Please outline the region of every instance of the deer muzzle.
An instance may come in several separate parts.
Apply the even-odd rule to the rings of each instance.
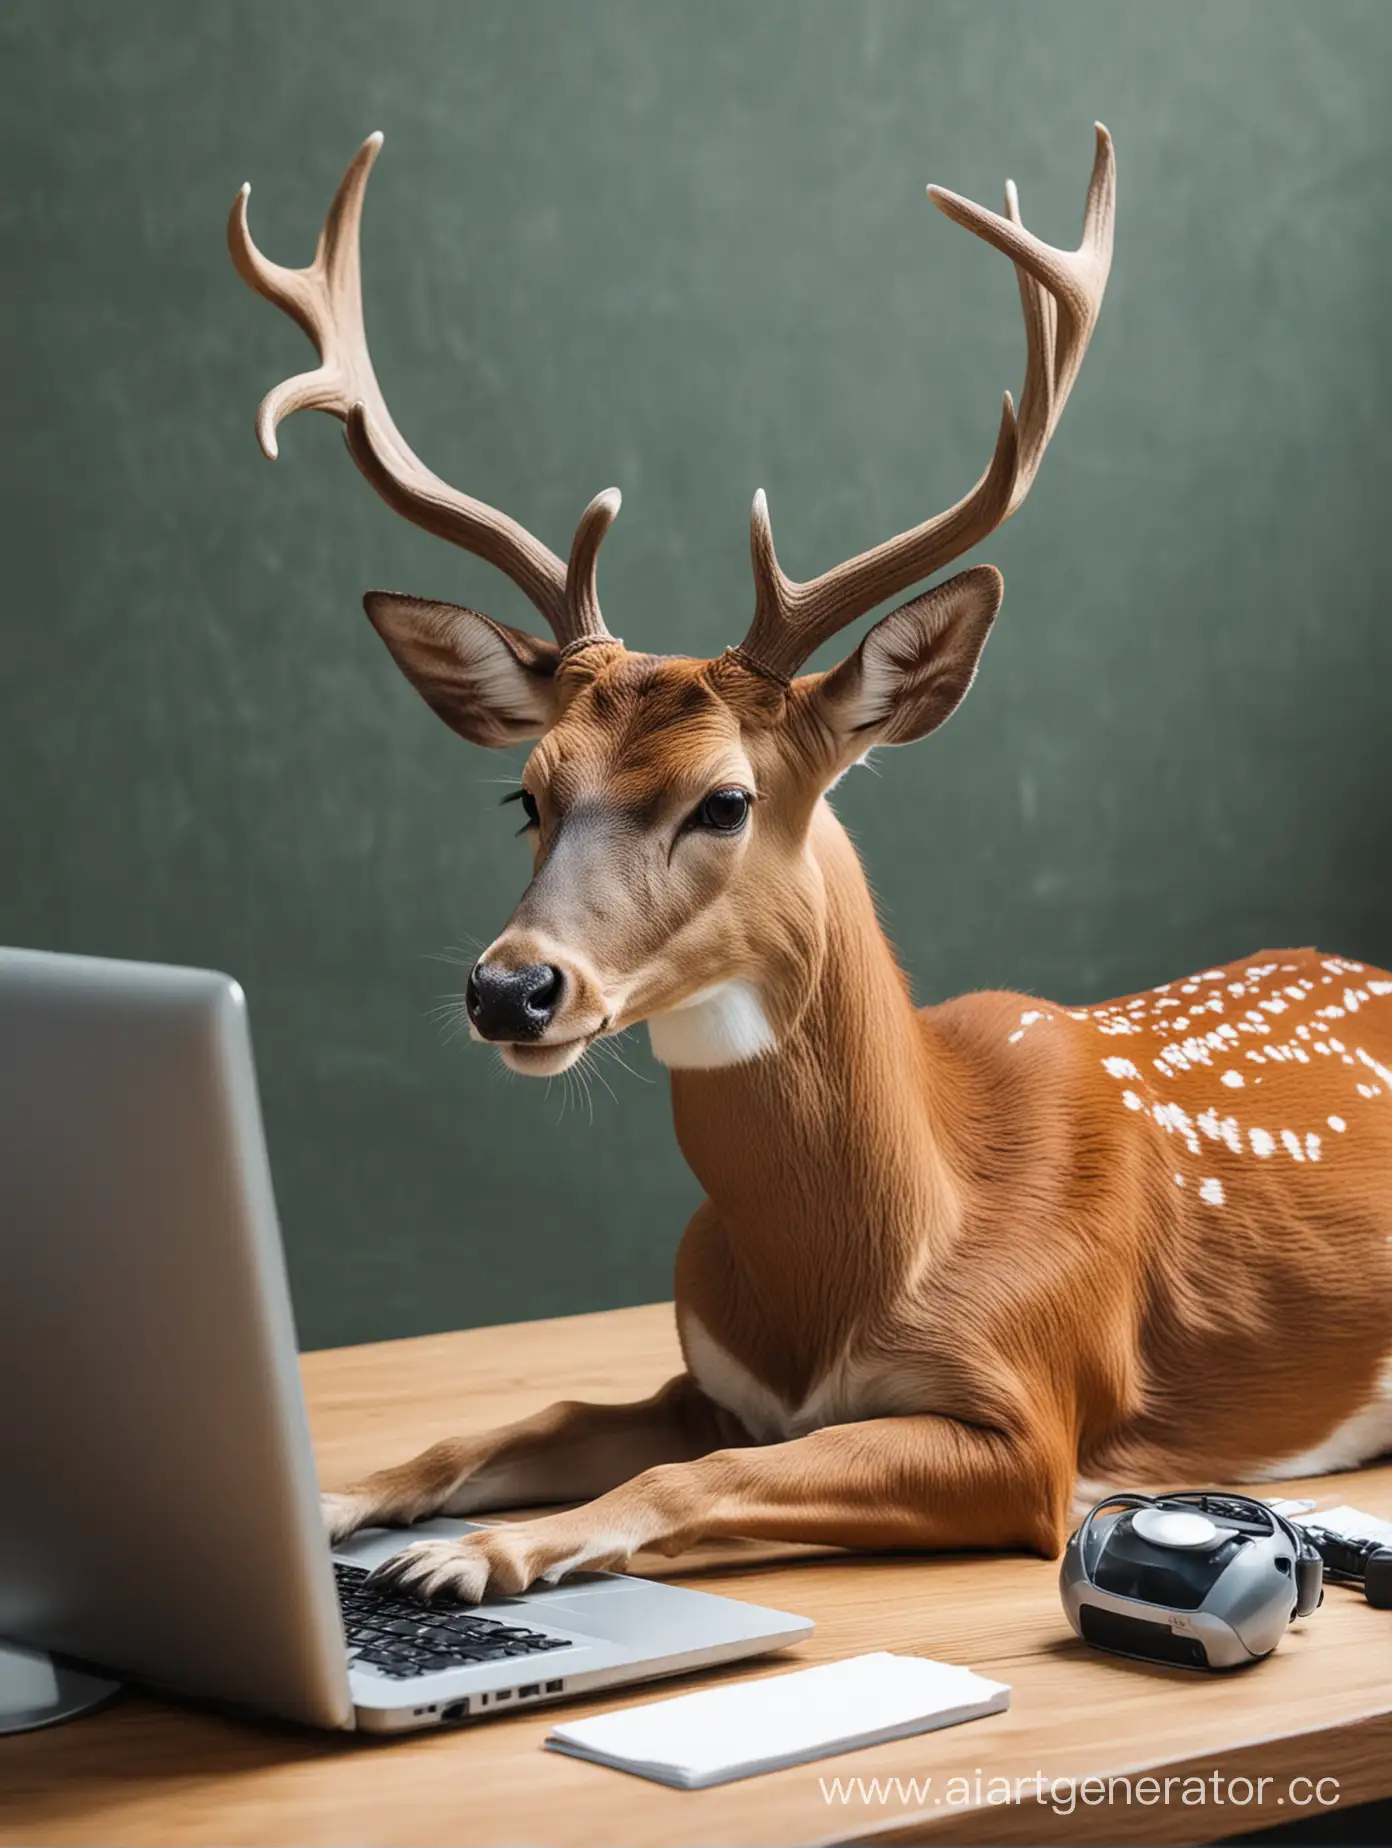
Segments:
[[[584,961],[527,932],[509,931],[493,943],[471,970],[464,999],[472,1038],[496,1045],[508,1066],[520,1072],[550,1077],[580,1058],[594,1038],[608,1026],[611,1019],[598,981]]]

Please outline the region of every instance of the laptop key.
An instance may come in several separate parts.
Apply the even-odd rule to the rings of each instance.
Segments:
[[[414,1598],[369,1587],[367,1570],[335,1564],[349,1654],[355,1665],[368,1665],[396,1678],[491,1662],[499,1662],[568,1647],[566,1642],[514,1623],[484,1618],[467,1609],[435,1607]]]

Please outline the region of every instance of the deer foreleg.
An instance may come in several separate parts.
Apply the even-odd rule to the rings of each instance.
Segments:
[[[612,1404],[559,1402],[533,1415],[480,1436],[441,1441],[404,1464],[380,1470],[341,1491],[321,1497],[325,1526],[334,1541],[367,1526],[407,1524],[439,1514],[461,1516],[492,1509],[598,1497],[640,1472],[698,1457],[723,1442],[739,1441],[739,1426],[702,1394],[689,1375],[679,1375],[646,1401]]]
[[[472,1534],[457,1542],[423,1541],[402,1551],[378,1572],[422,1594],[477,1601],[487,1593],[518,1593],[537,1580],[553,1582],[578,1569],[621,1568],[640,1547],[675,1553],[701,1539],[733,1535],[864,1548],[908,1549],[1015,1548],[1054,1554],[1065,1537],[1071,1471],[1064,1448],[936,1416],[882,1419],[824,1429],[801,1439],[764,1447],[719,1450],[693,1460],[658,1465],[575,1510]]]

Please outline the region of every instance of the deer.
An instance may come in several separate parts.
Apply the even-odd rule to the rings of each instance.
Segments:
[[[917,1008],[829,792],[872,748],[909,745],[941,727],[966,696],[1003,597],[1002,575],[985,563],[917,589],[1019,511],[1059,423],[1097,322],[1112,258],[1116,173],[1112,139],[1099,124],[1080,244],[1059,249],[1026,229],[1013,183],[1001,215],[935,186],[933,204],[1013,264],[1025,326],[1025,379],[1018,410],[1006,394],[988,466],[956,505],[804,582],[781,569],[763,492],[751,511],[754,616],[742,641],[709,661],[632,651],[605,627],[596,588],[597,554],[621,501],[612,488],[585,507],[565,561],[507,514],[448,485],[418,460],[392,421],[369,358],[361,304],[359,236],[364,189],[383,137],[368,138],[345,173],[307,269],[278,267],[251,240],[244,186],[228,223],[238,273],[308,333],[321,363],[273,388],[256,414],[261,450],[275,458],[279,422],[306,407],[340,418],[354,463],[405,519],[489,562],[526,595],[551,632],[540,637],[459,606],[372,590],[365,612],[398,667],[443,722],[475,745],[529,748],[519,788],[533,873],[510,919],[473,965],[464,999],[470,1035],[530,1077],[568,1071],[600,1042],[641,1022],[669,1076],[676,1139],[705,1196],[678,1245],[673,1296],[684,1370],[636,1403],[562,1402],[489,1433],[451,1438],[322,1497],[327,1534],[523,1509],[540,1513],[402,1545],[378,1576],[423,1598],[471,1602],[727,1537],[875,1550],[1060,1552],[1077,1498],[1110,1481],[1266,1481],[1358,1466],[1392,1444],[1392,975],[1316,948],[1268,951],[1104,1003],[1069,1004],[992,990]],[[835,667],[804,671],[814,649],[908,590]]]

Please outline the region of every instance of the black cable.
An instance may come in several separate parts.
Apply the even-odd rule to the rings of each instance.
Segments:
[[[1392,1609],[1392,1548],[1376,1540],[1359,1540],[1310,1524],[1305,1530],[1311,1543],[1320,1554],[1326,1571],[1334,1581],[1362,1586],[1369,1604],[1382,1609]]]
[[[1242,1506],[1265,1518],[1287,1537],[1294,1549],[1294,1570],[1296,1590],[1296,1607],[1292,1617],[1305,1617],[1317,1610],[1323,1600],[1324,1558],[1308,1531],[1265,1502],[1251,1496],[1217,1491],[1179,1492],[1166,1499],[1194,1504],[1204,1512],[1229,1513],[1233,1504]]]

